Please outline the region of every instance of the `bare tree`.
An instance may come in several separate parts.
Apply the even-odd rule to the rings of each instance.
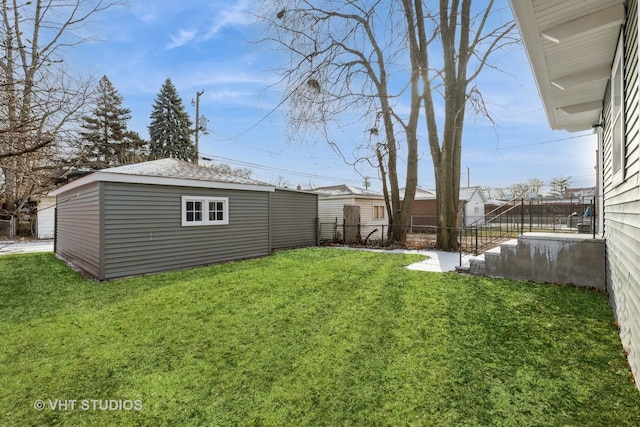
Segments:
[[[275,178],[270,179],[269,183],[274,186],[276,187],[283,188],[287,188],[292,186],[290,182],[283,176],[279,175]]]
[[[246,178],[251,179],[253,172],[250,168],[233,168],[229,165],[225,163],[212,163],[208,164],[208,168],[209,167],[218,173],[234,176],[242,178]]]
[[[482,186],[482,189],[488,199],[493,199],[494,197],[495,191],[494,193],[494,188],[489,186]]]
[[[511,184],[507,186],[507,190],[510,194],[512,198],[523,198],[527,196],[530,191],[530,188],[527,182],[523,182],[521,183],[517,183]]]
[[[438,245],[445,250],[457,248],[457,215],[459,204],[461,141],[467,103],[483,114],[487,112],[475,82],[482,69],[491,65],[488,60],[491,53],[513,40],[514,22],[508,22],[489,29],[493,0],[483,4],[481,9],[473,11],[470,0],[440,0],[437,10],[430,10],[430,2],[423,0],[403,0],[399,2],[372,0],[313,1],[308,0],[265,1],[261,15],[268,23],[268,39],[276,42],[289,54],[290,62],[283,70],[286,97],[290,104],[290,123],[295,130],[318,129],[335,148],[331,131],[335,124],[353,129],[359,127],[365,136],[357,151],[363,154],[355,161],[367,161],[379,169],[389,217],[391,238],[400,241],[404,239],[417,184],[419,147],[419,130],[425,129],[434,166],[438,208]],[[399,180],[403,174],[405,179],[402,200]],[[399,164],[407,167],[400,171]],[[442,112],[445,119],[438,119]]]
[[[544,187],[544,181],[538,178],[532,178],[534,179],[529,179],[527,182],[529,187],[529,191],[535,195],[535,197],[539,197],[542,187]]]
[[[4,179],[5,210],[12,213],[18,211],[31,195],[47,187],[46,163],[58,154],[58,143],[69,136],[65,134],[71,131],[70,123],[81,113],[90,91],[90,84],[87,79],[72,75],[65,66],[64,50],[87,39],[77,32],[95,14],[112,6],[116,2],[97,0],[36,0],[28,2],[16,0],[5,0],[0,7],[1,26],[0,31],[0,98],[2,102],[0,109],[0,166]]]
[[[499,200],[505,200],[507,197],[507,192],[505,188],[499,187],[493,188],[491,198],[493,198]]]

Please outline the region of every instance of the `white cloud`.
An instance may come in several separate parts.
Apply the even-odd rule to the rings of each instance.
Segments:
[[[170,35],[171,42],[167,44],[167,49],[172,49],[183,46],[195,37],[197,31],[191,31],[180,29],[178,35]]]
[[[135,17],[137,19],[146,24],[155,21],[161,15],[158,10],[158,6],[157,1],[138,1],[134,2],[130,5],[131,11]]]
[[[234,4],[227,5],[215,19],[205,37],[207,39],[213,38],[226,27],[245,26],[252,24],[254,20],[252,13],[251,6],[255,7],[255,3],[248,0],[241,0]]]

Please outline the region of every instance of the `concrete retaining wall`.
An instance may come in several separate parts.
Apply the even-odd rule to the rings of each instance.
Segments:
[[[501,245],[500,250],[485,253],[485,274],[490,276],[547,283],[568,284],[605,290],[605,240],[600,238],[594,238],[590,235],[580,234],[540,233],[526,233],[518,237],[517,243],[509,243]]]

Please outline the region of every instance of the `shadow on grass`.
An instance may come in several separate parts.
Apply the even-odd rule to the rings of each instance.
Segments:
[[[86,281],[49,254],[0,259],[1,325],[7,332],[0,341],[0,424],[17,425],[73,424],[170,425],[536,425],[640,425],[640,395],[630,382],[606,295],[591,290],[458,275],[409,271],[403,267],[423,257],[315,248],[279,252],[265,258],[102,283]],[[144,410],[137,412],[34,411],[32,404],[38,398],[140,399]],[[52,272],[45,278],[40,269]]]

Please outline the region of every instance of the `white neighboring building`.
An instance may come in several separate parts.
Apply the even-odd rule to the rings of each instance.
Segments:
[[[37,216],[37,239],[53,239],[55,234],[55,218],[56,196],[42,196],[38,203]]]
[[[339,240],[344,236],[343,221],[343,213],[344,205],[354,205],[360,207],[360,233],[363,240],[372,232],[376,230],[368,239],[373,240],[382,240],[383,227],[386,234],[388,223],[388,218],[383,194],[348,185],[337,185],[317,188],[310,191],[319,194],[318,203],[318,212],[321,240]]]
[[[468,226],[472,224],[480,225],[484,223],[485,209],[485,205],[488,201],[481,187],[472,187],[460,188],[461,214],[461,225]]]

